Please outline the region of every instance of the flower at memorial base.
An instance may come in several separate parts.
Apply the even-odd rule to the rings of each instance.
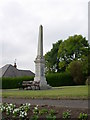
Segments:
[[[11,112],[12,114],[13,108],[14,110],[15,105],[11,104],[7,104],[6,109],[6,113],[8,116]]]
[[[27,104],[24,104],[18,108],[22,111],[26,111],[27,113],[30,109],[30,105],[32,104],[29,103],[25,103]]]
[[[63,119],[67,119],[71,118],[71,110],[66,110],[68,111],[63,112]]]
[[[0,111],[3,112],[4,112],[6,108],[5,108],[4,104],[0,103]]]
[[[38,105],[35,107],[34,108],[33,113],[36,114],[40,113],[39,112]]]
[[[24,111],[20,111],[20,115],[18,115],[22,118],[25,118],[27,115],[28,114]]]
[[[38,108],[36,107],[33,109],[38,110]]]
[[[20,110],[18,109],[20,108],[17,108],[13,110],[13,115],[14,117],[18,116]]]

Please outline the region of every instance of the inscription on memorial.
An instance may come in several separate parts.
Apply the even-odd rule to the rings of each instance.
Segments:
[[[44,70],[42,66],[41,69],[41,76],[44,76]]]

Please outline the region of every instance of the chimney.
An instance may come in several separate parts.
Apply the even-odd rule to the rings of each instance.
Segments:
[[[14,67],[17,68],[16,61],[16,60],[15,58]]]

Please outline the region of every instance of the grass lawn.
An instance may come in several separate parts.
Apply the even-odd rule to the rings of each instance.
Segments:
[[[60,99],[88,99],[88,86],[84,85],[85,86],[67,86],[59,87],[55,87],[49,90],[23,90],[13,89],[3,90],[2,95],[2,97],[8,97],[23,98],[45,98]]]

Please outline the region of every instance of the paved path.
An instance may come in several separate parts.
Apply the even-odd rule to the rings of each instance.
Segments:
[[[53,100],[47,99],[49,100],[45,99],[46,100],[38,99],[24,99],[16,98],[18,99],[14,98],[4,98],[3,97],[2,102],[15,103],[20,104],[27,103],[31,103],[31,105],[51,105],[60,107],[64,107],[77,108],[88,108],[88,100]]]

